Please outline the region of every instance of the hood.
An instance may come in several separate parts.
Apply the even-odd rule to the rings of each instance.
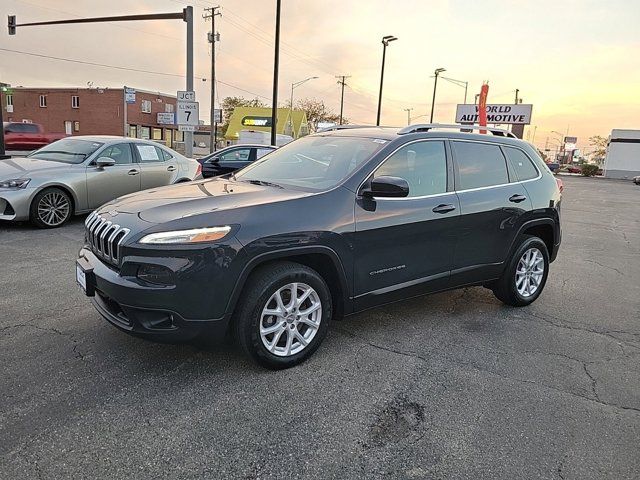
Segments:
[[[0,160],[0,179],[12,179],[26,177],[34,173],[44,171],[50,171],[68,169],[72,165],[60,162],[49,161],[33,158],[17,157],[9,159]]]
[[[311,193],[288,189],[259,185],[219,178],[180,184],[148,190],[121,197],[105,205],[99,209],[98,213],[108,213],[112,216],[119,214],[133,214],[145,221],[153,223],[163,223],[181,218],[212,212],[272,203],[312,195]]]

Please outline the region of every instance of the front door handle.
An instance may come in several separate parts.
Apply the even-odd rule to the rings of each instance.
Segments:
[[[172,165],[168,167],[167,166],[167,171],[172,172],[176,170],[176,167]]]
[[[132,169],[128,171],[128,175],[138,175],[140,173],[139,170],[135,169]]]
[[[432,209],[433,212],[442,214],[447,213],[452,211],[456,208],[454,205],[450,204],[440,204]]]
[[[509,201],[515,203],[519,203],[525,200],[526,200],[526,196],[518,194],[513,194],[509,199]]]

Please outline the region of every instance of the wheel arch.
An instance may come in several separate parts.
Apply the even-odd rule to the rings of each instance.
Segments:
[[[72,210],[71,215],[74,216],[78,208],[79,201],[73,189],[68,186],[64,184],[58,183],[52,183],[43,185],[34,192],[30,200],[29,205],[29,211],[31,211],[31,208],[36,196],[43,191],[52,188],[56,188],[61,190],[65,192],[70,197],[72,205],[71,206]]]
[[[518,240],[523,235],[533,235],[541,239],[545,244],[551,259],[556,241],[556,222],[551,218],[540,218],[525,222],[520,228],[517,235],[515,236],[509,252],[509,259],[518,245]]]
[[[251,274],[258,268],[280,261],[290,261],[307,266],[318,272],[326,282],[330,290],[334,308],[334,319],[339,319],[350,307],[350,291],[345,270],[340,258],[334,250],[326,246],[309,246],[284,249],[265,253],[253,257],[243,269],[235,285],[231,296],[228,302],[226,312],[232,314]]]

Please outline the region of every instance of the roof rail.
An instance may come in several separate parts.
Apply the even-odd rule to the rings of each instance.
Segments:
[[[493,135],[514,138],[519,138],[511,132],[507,130],[493,127],[474,125],[450,124],[415,124],[403,128],[397,132],[399,135],[420,132],[427,132],[433,129],[454,129],[462,131],[467,130],[485,130],[491,132]]]
[[[335,125],[328,127],[323,128],[318,130],[316,133],[320,133],[325,132],[343,130],[347,129],[364,128],[371,128],[374,126],[368,125],[342,124],[344,125]]]

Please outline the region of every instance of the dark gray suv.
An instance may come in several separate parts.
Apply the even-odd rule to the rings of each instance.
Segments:
[[[561,241],[560,216],[561,195],[554,177],[531,144],[509,137],[508,132],[488,128],[490,134],[465,133],[438,125],[415,125],[403,129],[355,128],[324,132],[299,139],[273,152],[235,174],[128,195],[107,204],[90,215],[86,222],[86,242],[77,264],[77,278],[99,312],[118,329],[153,339],[186,339],[201,334],[222,337],[230,327],[244,350],[256,361],[273,369],[291,366],[303,361],[319,347],[332,319],[413,296],[472,285],[485,285],[503,302],[525,307],[540,296]]]

